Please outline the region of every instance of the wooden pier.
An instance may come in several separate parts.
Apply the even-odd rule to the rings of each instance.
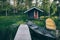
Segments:
[[[28,26],[25,24],[21,24],[18,29],[15,37],[14,40],[31,40],[31,37]]]

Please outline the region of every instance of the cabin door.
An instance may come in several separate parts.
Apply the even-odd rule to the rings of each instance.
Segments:
[[[37,19],[38,19],[38,11],[34,11],[34,18]]]

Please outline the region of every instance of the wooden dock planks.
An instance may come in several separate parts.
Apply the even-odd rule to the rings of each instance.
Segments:
[[[15,37],[14,40],[31,40],[31,38],[28,26],[25,24],[21,24],[18,29]]]

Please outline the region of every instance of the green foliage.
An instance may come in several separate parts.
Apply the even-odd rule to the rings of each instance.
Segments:
[[[0,10],[3,10],[1,11],[6,10],[12,9],[10,8],[13,7],[9,4],[10,3],[6,1],[8,0],[2,0],[0,4],[2,4],[0,6],[1,6]]]
[[[11,9],[11,5],[7,2],[4,2],[3,6],[3,10],[7,10],[6,9],[8,10]]]
[[[43,0],[42,3],[42,9],[46,11],[47,13],[51,13],[49,15],[51,16],[55,14],[57,11],[57,5],[55,1],[54,0],[51,4],[49,0]]]
[[[57,11],[57,6],[55,2],[54,1],[51,5],[51,9],[50,12],[51,10],[51,15],[54,15]]]
[[[20,11],[27,10],[27,8],[22,6],[25,6],[23,5],[18,5],[17,8],[17,10],[22,10]]]
[[[42,3],[42,9],[46,11],[48,14],[50,11],[50,1],[48,0],[43,0]]]
[[[1,1],[5,2],[6,1],[8,0],[0,0]]]
[[[0,16],[0,40],[13,40],[15,36],[18,26],[22,23],[24,23],[24,21],[21,17],[23,16],[18,15],[20,16]]]
[[[33,20],[34,24],[35,24],[41,27],[45,27],[45,20]]]

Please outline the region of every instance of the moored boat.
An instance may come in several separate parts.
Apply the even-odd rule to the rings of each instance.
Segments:
[[[44,27],[40,27],[33,23],[34,22],[28,21],[27,24],[29,27],[31,34],[31,36],[38,37],[39,39],[40,40],[56,40],[56,36],[55,33],[53,33],[45,28]]]

